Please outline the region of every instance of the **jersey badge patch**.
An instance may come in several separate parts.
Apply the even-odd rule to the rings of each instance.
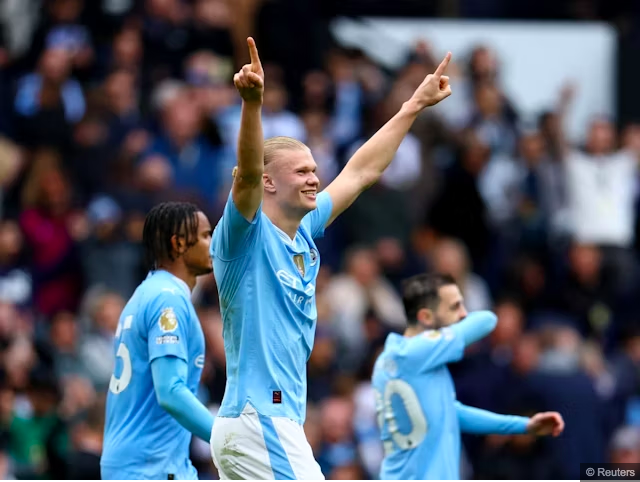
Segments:
[[[442,335],[440,331],[438,330],[428,330],[424,332],[423,336],[429,340],[435,341],[436,340],[440,339]]]
[[[159,321],[159,325],[162,332],[171,332],[176,329],[178,325],[178,321],[173,308],[169,307],[164,309],[161,314]]]
[[[294,262],[300,273],[303,277],[305,275],[305,271],[304,260],[303,255],[299,254],[295,254],[293,258]]]

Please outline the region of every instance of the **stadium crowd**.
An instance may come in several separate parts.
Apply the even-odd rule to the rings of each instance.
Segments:
[[[492,336],[470,348],[464,360],[451,366],[460,402],[498,412],[525,415],[557,409],[567,422],[564,435],[554,440],[517,436],[464,437],[463,475],[469,478],[512,479],[579,478],[579,462],[640,462],[640,348],[637,169],[640,152],[640,125],[617,126],[607,118],[592,119],[580,146],[570,144],[562,128],[576,90],[570,84],[557,94],[557,106],[531,120],[518,115],[518,99],[509,98],[501,88],[500,62],[491,49],[481,45],[469,52],[455,52],[450,71],[453,97],[421,116],[379,184],[364,193],[319,242],[324,264],[317,285],[318,323],[315,346],[308,365],[309,405],[305,430],[325,476],[331,479],[376,479],[382,456],[370,378],[373,361],[389,331],[402,332],[405,322],[399,290],[402,278],[427,270],[451,273],[461,286],[468,310],[494,309],[500,320]],[[146,274],[140,244],[145,213],[161,200],[193,200],[216,224],[232,180],[240,104],[230,79],[246,51],[235,48],[251,29],[259,1],[195,0],[103,1],[45,0],[39,15],[31,16],[32,32],[23,49],[15,49],[6,27],[19,19],[6,14],[0,49],[0,472],[2,478],[98,479],[105,399],[114,361],[112,338],[123,305]],[[395,113],[442,56],[419,42],[400,70],[389,73],[362,54],[328,42],[315,61],[291,73],[289,66],[265,61],[264,136],[289,135],[310,145],[323,186],[331,181],[355,149]],[[210,275],[200,281],[193,295],[208,343],[200,397],[214,412],[225,390],[225,361],[215,281]],[[202,478],[216,478],[207,444],[194,440],[193,457]]]

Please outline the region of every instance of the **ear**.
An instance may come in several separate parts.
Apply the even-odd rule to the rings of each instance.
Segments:
[[[265,173],[263,173],[263,181],[264,189],[269,192],[271,193],[275,193],[276,189],[273,179],[269,174]]]
[[[423,308],[418,311],[416,319],[420,325],[427,329],[435,329],[436,327],[435,318],[434,314],[432,310],[428,308]]]
[[[186,250],[186,244],[185,240],[183,236],[179,236],[174,234],[171,238],[171,244],[173,249],[178,255],[179,256],[183,254]]]

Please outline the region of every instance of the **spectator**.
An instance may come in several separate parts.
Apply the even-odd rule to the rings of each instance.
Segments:
[[[30,147],[55,147],[70,150],[72,126],[81,120],[85,112],[85,98],[80,84],[70,76],[71,68],[71,57],[66,50],[59,48],[50,48],[43,53],[40,59],[38,71],[22,78],[19,83],[14,105],[16,126],[16,138],[23,145]]]
[[[25,208],[20,217],[20,225],[25,237],[25,243],[31,258],[30,268],[33,278],[35,305],[41,314],[49,316],[60,310],[74,310],[78,305],[81,287],[81,280],[77,254],[73,237],[82,228],[71,209],[70,181],[60,169],[55,154],[48,151],[41,151],[36,156],[29,177],[26,182],[23,193],[23,204]]]

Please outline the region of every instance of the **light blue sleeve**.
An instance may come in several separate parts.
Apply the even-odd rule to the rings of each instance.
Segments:
[[[471,313],[463,320],[451,326],[451,329],[458,334],[463,337],[465,345],[466,346],[470,345],[490,334],[495,329],[497,322],[497,316],[493,313],[489,311],[477,311]]]
[[[302,220],[302,225],[304,225],[314,239],[322,237],[324,234],[325,227],[330,218],[333,207],[333,202],[328,192],[324,191],[317,195],[316,200],[316,209],[308,213]]]
[[[224,261],[230,261],[245,255],[249,253],[255,245],[259,230],[262,213],[262,203],[258,208],[252,221],[250,223],[238,210],[233,202],[232,192],[230,192],[225,206],[223,214],[215,228],[214,231],[210,248],[210,253],[212,257],[216,257]]]
[[[489,411],[467,406],[457,401],[455,402],[460,428],[463,433],[484,434],[523,434],[527,432],[527,425],[531,419],[526,417],[497,414]]]
[[[436,368],[442,365],[460,360],[463,356],[465,347],[463,337],[459,334],[451,330],[450,326],[437,330],[429,330],[416,336],[411,339],[406,348],[406,352],[407,366],[424,373]]]
[[[187,430],[208,443],[210,440],[214,417],[209,411],[186,386],[186,382],[188,375],[188,366],[186,361],[172,356],[166,356],[152,360],[151,367],[154,386],[156,395],[159,405],[177,420]]]
[[[147,330],[147,341],[149,358],[150,362],[159,357],[172,356],[188,361],[188,346],[187,342],[189,334],[190,316],[189,301],[179,288],[167,287],[160,290],[150,302],[147,308],[145,319]]]
[[[458,361],[463,357],[465,348],[469,345],[489,334],[495,327],[497,320],[496,316],[488,311],[478,311],[470,314],[463,320],[453,325],[436,330],[429,330],[412,338],[407,347],[407,357],[410,366],[425,372],[445,364]]]

